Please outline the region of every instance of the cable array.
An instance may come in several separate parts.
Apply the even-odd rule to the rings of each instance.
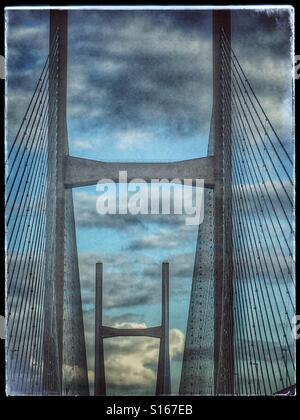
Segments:
[[[221,37],[222,65],[222,91],[224,154],[224,194],[231,195],[231,219],[233,246],[234,318],[235,358],[235,394],[271,394],[295,383],[295,348],[291,332],[292,328],[291,320],[295,310],[294,287],[294,234],[293,213],[294,209],[293,182],[294,171],[292,154],[288,147],[290,139],[284,142],[278,136],[261,103],[255,93],[227,39],[223,31]]]
[[[6,262],[7,272],[6,287],[7,303],[6,308],[7,330],[7,382],[12,394],[42,394],[43,357],[45,273],[46,252],[45,248],[46,234],[46,218],[49,175],[48,170],[48,141],[49,127],[54,125],[57,118],[56,107],[49,107],[49,85],[57,78],[57,59],[59,48],[59,37],[58,32],[54,40],[19,129],[13,141],[11,142],[6,161]]]

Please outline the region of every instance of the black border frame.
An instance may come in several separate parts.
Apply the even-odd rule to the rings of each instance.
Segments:
[[[21,416],[27,415],[32,416],[36,414],[40,417],[46,414],[51,415],[57,415],[62,414],[57,407],[57,403],[68,403],[68,416],[75,414],[82,403],[88,403],[90,406],[83,406],[83,415],[93,415],[91,410],[96,410],[97,416],[106,416],[106,409],[113,404],[124,406],[128,405],[141,406],[141,410],[148,407],[152,404],[192,404],[194,414],[186,416],[198,418],[201,416],[210,417],[219,413],[224,406],[228,409],[220,414],[232,417],[235,413],[239,416],[249,415],[262,416],[261,405],[270,403],[270,407],[274,408],[277,415],[297,416],[297,407],[300,391],[298,384],[297,395],[292,397],[274,396],[203,396],[135,397],[77,397],[52,397],[48,396],[42,397],[7,397],[5,393],[5,340],[0,339],[0,409],[4,415],[4,403],[8,417],[12,415],[15,409],[19,407]],[[0,121],[0,153],[1,157],[0,170],[0,185],[1,189],[0,200],[1,215],[0,220],[0,253],[1,261],[0,294],[0,314],[4,316],[5,300],[5,234],[4,211],[4,131],[5,127],[4,116],[4,108],[5,80],[0,79],[1,110]],[[295,54],[300,54],[298,37],[299,3],[295,0],[290,1],[250,2],[193,2],[186,3],[177,1],[169,2],[142,2],[138,3],[128,2],[103,2],[87,1],[85,5],[110,6],[130,5],[151,6],[171,6],[176,5],[211,6],[280,5],[290,5],[294,7],[295,13]],[[10,6],[75,6],[84,5],[82,1],[73,1],[66,3],[43,1],[34,2],[5,0],[1,2],[0,35],[0,55],[4,55],[5,41],[4,8]],[[298,177],[297,166],[298,162],[297,143],[299,129],[296,118],[299,107],[299,99],[300,79],[295,81],[295,108],[296,186]],[[299,286],[296,286],[296,302],[297,314],[300,308],[299,301]],[[298,366],[299,360],[299,339],[296,344],[297,352],[296,362]],[[158,416],[142,413],[137,418],[149,417],[154,418]],[[299,369],[297,369],[297,383],[299,383]],[[298,198],[296,193],[296,211],[298,207]],[[296,245],[298,231],[296,218]],[[130,418],[129,414],[117,417]],[[274,414],[267,411],[266,417]],[[40,410],[47,408],[47,413]],[[169,417],[177,417],[177,415],[169,415]],[[296,265],[296,279],[298,270]],[[107,416],[111,418],[115,416]]]

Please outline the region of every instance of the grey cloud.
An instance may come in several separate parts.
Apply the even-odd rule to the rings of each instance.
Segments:
[[[82,22],[82,15],[79,11],[70,18],[70,39],[71,43],[70,56],[70,66],[76,66],[76,77],[70,80],[70,114],[72,118],[72,108],[79,106],[86,110],[82,119],[82,125],[92,124],[98,126],[109,123],[113,127],[148,126],[152,129],[154,120],[156,125],[165,124],[175,140],[193,134],[202,132],[206,134],[208,130],[206,114],[210,112],[208,85],[205,81],[211,78],[210,65],[210,43],[206,36],[201,38],[192,33],[178,30],[174,25],[158,24],[151,14],[133,14],[111,13],[108,17],[99,12],[95,12],[90,16],[95,24],[92,31],[90,26],[82,25],[81,40],[85,48],[81,47],[79,36],[72,28],[78,21]],[[99,111],[98,118],[90,118],[88,109],[91,97],[95,102],[95,106]],[[87,72],[85,62],[89,60],[93,73]],[[95,34],[98,40],[95,44]],[[204,123],[200,124],[201,119]]]
[[[123,256],[113,255],[104,255],[100,256],[92,253],[79,253],[79,264],[81,280],[83,305],[94,305],[94,288],[95,266],[96,261],[98,261],[100,257],[104,264],[104,295],[103,300],[104,304],[104,308],[127,307],[158,302],[161,285],[158,279],[149,279],[146,282],[138,268],[136,270],[132,267],[140,267],[140,265],[150,263],[151,259],[144,258],[144,262],[141,258],[135,262],[134,258],[125,253]]]
[[[142,235],[138,238],[132,240],[128,248],[130,250],[136,251],[140,250],[155,249],[173,249],[180,248],[185,245],[189,244],[195,237],[195,229],[197,229],[197,226],[188,226],[184,225],[184,220],[181,225],[178,225],[176,229],[171,228],[166,228],[162,227],[154,233],[146,233]]]

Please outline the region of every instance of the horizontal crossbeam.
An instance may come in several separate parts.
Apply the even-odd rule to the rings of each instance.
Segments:
[[[161,326],[147,328],[139,329],[133,329],[117,328],[105,326],[102,326],[102,337],[105,338],[109,338],[121,336],[143,336],[157,338],[161,338],[162,336],[162,330]]]
[[[181,180],[186,179],[203,179],[205,188],[213,188],[215,183],[214,176],[214,158],[213,156],[167,163],[161,163],[105,162],[68,156],[65,156],[65,178],[64,182],[66,188],[71,188],[97,184],[100,179],[110,179],[115,182],[119,182],[119,171],[127,171],[127,183],[136,178],[140,178],[149,183],[152,179],[166,179],[170,181],[177,178]]]

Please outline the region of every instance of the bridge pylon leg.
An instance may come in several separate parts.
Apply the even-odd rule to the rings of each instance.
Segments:
[[[94,392],[94,396],[105,396],[106,394],[105,370],[104,363],[104,349],[102,329],[102,317],[103,295],[103,264],[99,262],[96,265],[96,288],[95,290],[96,294],[95,299],[95,369]]]
[[[160,341],[159,358],[157,376],[156,395],[167,395],[171,393],[170,367],[169,348],[169,263],[165,262],[162,265],[162,333]]]
[[[64,161],[67,150],[67,136],[66,113],[67,89],[67,37],[68,15],[67,11],[50,10],[49,57],[50,70],[48,87],[49,91],[48,132],[48,172],[46,226],[46,282],[47,286],[45,299],[44,364],[43,372],[44,376],[43,390],[45,394],[63,394],[63,339],[64,317],[64,279],[65,249],[64,245],[65,239],[65,204],[64,171]]]
[[[46,262],[45,277],[46,286],[44,317],[44,353],[43,376],[43,394],[76,395],[88,395],[89,391],[81,295],[73,199],[72,190],[65,188],[64,180],[65,176],[65,161],[69,153],[67,126],[67,87],[68,35],[68,11],[51,9],[50,14],[49,60],[49,71],[48,96],[49,100],[48,115],[48,163],[47,174],[48,178],[47,193],[46,226]]]
[[[224,78],[225,76],[230,87],[230,72],[224,73],[224,69],[222,45],[222,36],[226,36],[229,43],[231,39],[231,13],[230,9],[213,11],[213,90],[214,136],[215,177],[214,200],[214,269],[215,287],[214,298],[215,304],[214,327],[214,394],[233,394],[234,390],[233,318],[233,298],[232,242],[231,203],[231,137],[230,128],[225,128],[224,89]],[[227,103],[227,119],[231,120],[231,104]]]

